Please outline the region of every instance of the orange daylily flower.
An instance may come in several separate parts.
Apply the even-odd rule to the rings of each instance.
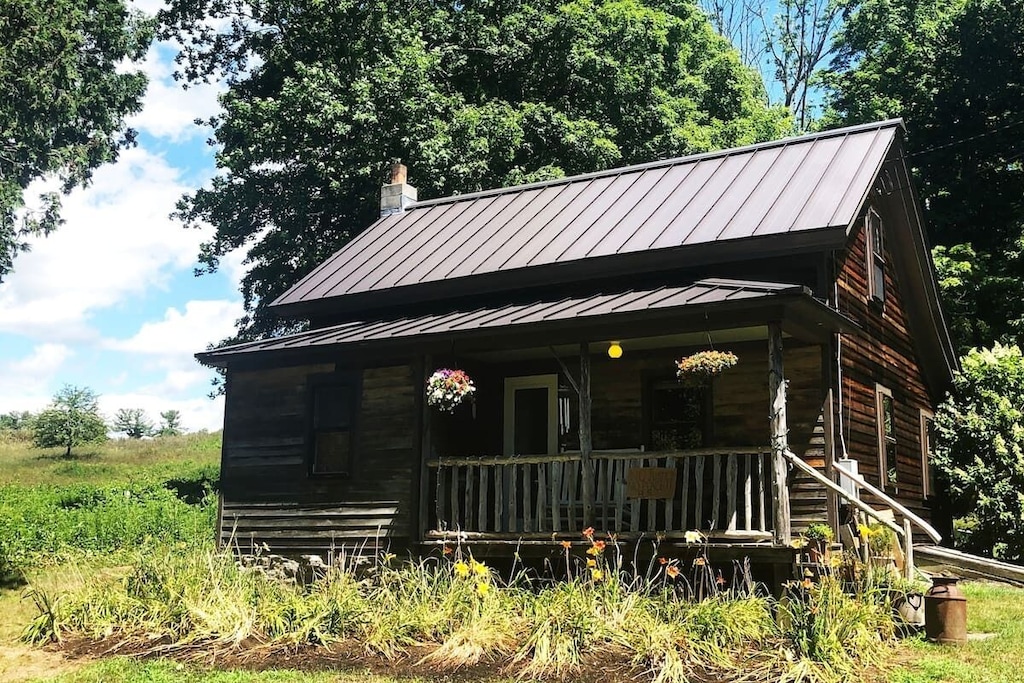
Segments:
[[[444,556],[445,555],[449,555],[453,553],[454,551],[452,547],[448,545],[444,545],[442,551]]]
[[[666,575],[671,578],[676,578],[680,574],[680,570],[675,565],[671,565],[666,568]]]
[[[572,545],[571,541],[566,540],[562,540],[561,543],[562,547],[567,550],[571,549]]]
[[[663,557],[659,557],[658,560],[661,565],[665,565],[669,562],[668,561],[667,559]]]
[[[588,527],[582,531],[582,536],[587,539],[591,541],[594,535],[595,531],[593,527]]]

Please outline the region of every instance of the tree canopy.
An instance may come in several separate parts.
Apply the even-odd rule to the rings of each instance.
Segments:
[[[849,18],[838,42],[839,57],[825,76],[833,112],[824,125],[865,122],[901,115],[909,128],[907,154],[923,204],[944,295],[955,339],[963,351],[1001,339],[1016,339],[1024,330],[1024,297],[1020,296],[1024,273],[1021,254],[1024,228],[1024,120],[1020,106],[1024,91],[1024,0],[866,0]]]
[[[785,109],[767,107],[761,82],[691,0],[515,0],[467,3],[352,1],[247,2],[243,0],[176,0],[160,15],[163,36],[182,39],[182,73],[193,80],[222,75],[229,80],[222,116],[213,121],[221,173],[209,186],[183,198],[178,214],[190,226],[206,222],[216,227],[216,235],[201,248],[204,269],[214,271],[225,253],[246,247],[248,272],[242,283],[246,311],[238,338],[256,338],[282,330],[281,322],[266,313],[265,306],[377,217],[378,191],[391,158],[401,158],[410,167],[410,180],[425,198],[559,176],[774,138],[790,128]],[[234,19],[221,33],[210,31],[208,19]]]
[[[107,426],[99,411],[97,395],[89,388],[66,385],[56,393],[50,406],[34,419],[35,445],[40,448],[57,447],[65,448],[65,457],[71,457],[73,447],[83,444],[105,440],[107,432]]]
[[[152,36],[152,26],[137,13],[127,11],[125,0],[5,0],[0,16],[0,283],[11,270],[16,253],[27,248],[25,237],[33,231],[49,232],[60,223],[60,192],[45,193],[38,205],[25,207],[25,189],[34,181],[55,177],[64,193],[87,182],[95,168],[116,158],[119,147],[132,141],[135,133],[125,126],[123,117],[140,109],[147,82],[143,72],[123,68],[124,61],[143,58]]]

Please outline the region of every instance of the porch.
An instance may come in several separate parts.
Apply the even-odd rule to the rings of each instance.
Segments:
[[[781,323],[619,340],[629,359],[606,355],[607,341],[568,346],[480,352],[424,359],[424,369],[457,364],[481,382],[474,406],[461,406],[455,415],[438,415],[424,405],[424,458],[421,479],[421,536],[426,542],[535,543],[577,539],[587,526],[625,541],[651,538],[684,544],[686,532],[697,530],[713,544],[776,547],[788,546],[791,538],[790,492],[784,452],[789,448],[791,430],[805,453],[816,430],[822,434],[824,380],[820,345],[791,338],[794,347],[788,354],[798,399],[788,407]],[[711,345],[739,353],[739,366],[701,387],[687,387],[675,379],[673,358]],[[795,420],[789,421],[786,411],[795,408]]]
[[[528,456],[433,459],[427,463],[434,492],[434,527],[427,532],[428,539],[494,540],[512,537],[524,540],[547,540],[560,537],[577,538],[586,525],[626,540],[655,535],[666,540],[683,540],[686,531],[697,530],[711,540],[733,542],[770,542],[773,536],[772,499],[789,496],[784,488],[776,490],[771,477],[771,451],[766,448],[748,447],[724,449],[699,449],[669,452],[619,451],[594,451],[590,456],[593,470],[592,521],[587,522],[584,512],[586,501],[582,455],[574,452],[552,456]]]

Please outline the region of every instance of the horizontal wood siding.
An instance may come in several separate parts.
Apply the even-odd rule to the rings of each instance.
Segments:
[[[674,360],[699,349],[668,349],[658,352],[635,353],[617,360],[595,358],[593,365],[593,444],[595,449],[635,448],[643,443],[643,384],[645,376],[674,377]],[[712,424],[707,447],[761,445],[769,445],[769,407],[767,341],[716,345],[721,350],[733,351],[739,358],[739,363],[716,378],[712,385]],[[785,374],[789,382],[788,404],[791,450],[812,460],[822,460],[820,421],[822,402],[821,347],[799,344],[788,339],[784,351]]]
[[[929,509],[922,497],[922,474],[920,432],[920,409],[932,410],[933,406],[917,359],[891,254],[886,253],[884,308],[869,300],[866,232],[860,219],[847,247],[837,260],[838,309],[864,326],[865,334],[844,334],[840,339],[843,377],[841,392],[841,416],[837,415],[837,427],[840,423],[848,455],[858,460],[860,473],[871,483],[880,486],[879,456],[876,407],[876,382],[892,391],[897,443],[897,467],[899,491],[894,498],[926,519],[930,519]],[[883,231],[891,235],[896,217],[882,212]]]
[[[415,421],[415,385],[412,367],[405,365],[361,369],[362,387],[356,425],[355,449],[351,476],[310,476],[308,462],[309,378],[336,370],[334,364],[229,372],[222,463],[223,500],[220,529],[221,539],[246,550],[264,542],[276,551],[294,553],[339,550],[340,546],[374,548],[381,544],[400,545],[408,543],[412,521],[412,482],[418,467]]]

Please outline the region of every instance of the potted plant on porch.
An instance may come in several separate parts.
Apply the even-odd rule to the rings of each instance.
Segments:
[[[823,561],[826,556],[829,546],[834,537],[834,533],[832,529],[828,524],[817,522],[808,526],[805,535],[809,543],[809,552],[811,561],[815,563],[819,563]]]
[[[738,362],[738,358],[734,353],[726,351],[705,350],[684,357],[676,361],[677,377],[681,383],[690,386],[700,386],[706,384],[724,371],[735,366]]]
[[[458,369],[440,368],[429,377],[426,384],[426,398],[427,404],[442,412],[451,413],[459,406],[466,402],[471,402],[476,388],[473,381],[465,371]]]

